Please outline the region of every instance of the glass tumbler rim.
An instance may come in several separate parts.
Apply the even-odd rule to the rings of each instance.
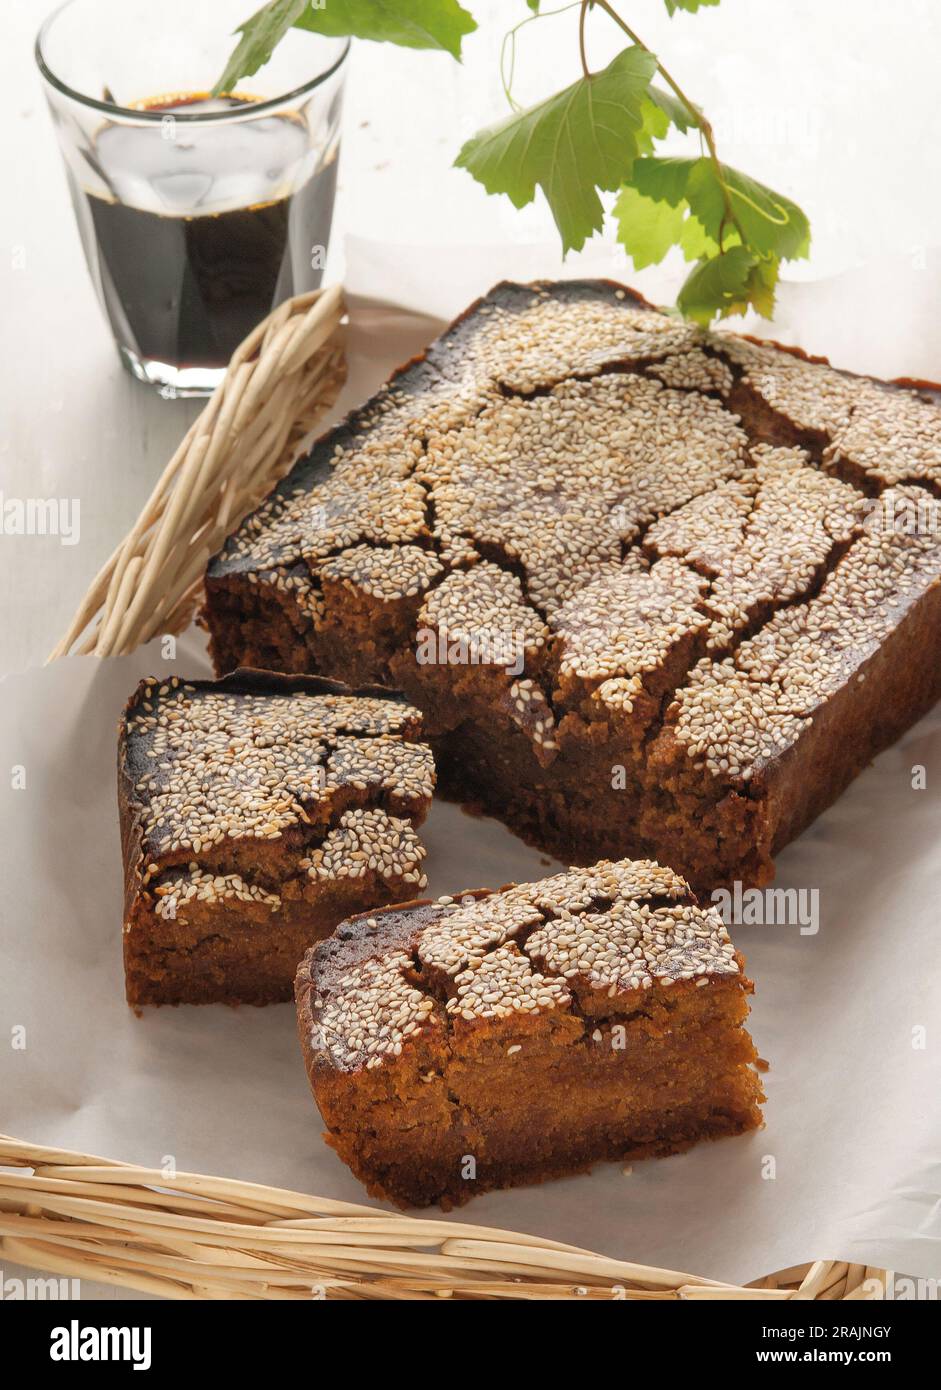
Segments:
[[[54,23],[64,11],[72,7],[79,0],[63,0],[44,20],[37,34],[34,47],[35,60],[43,78],[60,93],[84,106],[106,113],[111,117],[159,124],[166,119],[167,111],[125,106],[99,99],[73,88],[54,72],[45,55],[43,45]],[[335,60],[309,80],[276,96],[251,102],[249,108],[197,113],[173,110],[174,121],[197,125],[228,123],[246,119],[303,97],[327,81],[341,68],[349,53],[351,41],[348,36],[342,43],[342,47]]]

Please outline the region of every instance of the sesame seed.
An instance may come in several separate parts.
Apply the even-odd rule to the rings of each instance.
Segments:
[[[325,1047],[336,1064],[344,1068],[380,1065],[406,1055],[431,1029],[471,1027],[482,1020],[518,1020],[573,1011],[577,997],[592,993],[634,1005],[626,996],[688,982],[741,976],[734,949],[717,909],[697,907],[683,879],[652,861],[623,861],[568,871],[542,881],[517,886],[458,905],[451,900],[417,909],[410,947],[354,961],[337,976],[325,974],[320,982],[324,992],[315,1008]],[[447,982],[442,998],[428,991],[428,981]],[[523,1051],[523,1043],[510,1041],[506,1056]],[[591,1034],[597,1043],[605,1037],[600,1027]]]
[[[912,508],[941,486],[941,440],[937,405],[918,391],[850,375],[770,344],[697,328],[647,308],[625,290],[600,285],[587,289],[513,287],[496,290],[316,448],[235,533],[211,573],[235,572],[291,598],[305,632],[341,629],[349,598],[413,638],[426,627],[446,643],[499,650],[502,658],[479,672],[492,713],[526,740],[541,769],[564,757],[568,716],[607,726],[634,751],[634,778],[647,786],[657,779],[643,764],[645,735],[662,722],[683,775],[755,791],[759,771],[805,735],[817,708],[847,680],[864,681],[862,666],[898,620],[899,606],[936,582],[941,565],[941,536],[876,527],[866,520],[867,493]],[[761,442],[764,426],[729,408],[742,395],[790,446]],[[175,845],[212,844],[212,830],[201,824],[168,827]],[[148,683],[141,716],[162,708],[166,685]],[[169,766],[154,753],[158,782]]]
[[[422,886],[424,851],[409,817],[425,814],[435,784],[431,750],[414,740],[421,723],[419,711],[394,699],[335,694],[254,694],[227,690],[208,681],[197,686],[167,685],[161,688],[157,720],[145,684],[127,709],[124,730],[124,766],[130,770],[140,766],[148,752],[158,759],[159,775],[136,779],[130,798],[148,883],[161,875],[154,888],[163,903],[229,898],[266,903],[276,910],[281,899],[233,874],[210,871],[205,859],[243,841],[274,842],[300,827],[315,827],[310,852],[298,862],[310,882],[372,874],[388,886],[401,879]],[[350,797],[380,804],[347,806]]]

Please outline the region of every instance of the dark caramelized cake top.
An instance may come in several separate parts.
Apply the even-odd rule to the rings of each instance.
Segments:
[[[740,788],[760,781],[765,767],[795,741],[820,705],[851,679],[910,604],[941,576],[941,525],[908,524],[913,515],[941,506],[941,419],[936,392],[847,374],[797,352],[724,332],[709,333],[654,309],[633,292],[609,282],[500,284],[305,457],[231,539],[209,568],[210,583],[238,577],[292,593],[315,627],[323,619],[323,584],[340,582],[354,594],[415,605],[415,628],[483,642],[525,662],[525,683],[506,673],[505,703],[534,731],[541,763],[557,756],[556,726],[571,707],[592,719],[659,720],[691,762]]]

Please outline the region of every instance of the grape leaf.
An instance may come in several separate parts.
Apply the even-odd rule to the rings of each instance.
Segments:
[[[784,259],[806,259],[809,255],[811,235],[807,217],[794,202],[741,172],[723,164],[723,173],[732,193],[732,206],[747,243],[766,253],[770,251]]]
[[[679,245],[686,259],[696,261],[677,299],[678,307],[687,316],[705,325],[715,316],[742,312],[750,305],[766,317],[771,317],[781,261],[807,255],[810,232],[806,217],[796,205],[741,172],[706,158],[664,158],[645,156],[634,161],[629,186],[622,189],[613,209],[618,222],[618,237],[639,269],[662,260],[673,245]]]
[[[687,215],[682,207],[674,207],[664,201],[657,202],[647,197],[630,185],[625,185],[620,191],[613,210],[618,223],[617,239],[624,245],[637,270],[659,263],[671,248],[679,242]]]
[[[375,41],[384,41],[411,48],[444,50],[460,60],[462,38],[477,28],[476,22],[457,0],[409,0],[406,5],[399,0],[326,0],[322,8],[308,8],[296,23],[297,27],[329,36],[348,36]]]
[[[695,12],[700,8],[704,6],[715,6],[719,4],[721,0],[665,0],[665,4],[671,18],[678,9],[690,12]]]
[[[806,215],[793,202],[730,166],[721,163],[718,172],[712,160],[707,158],[663,158],[648,155],[637,160],[633,167],[632,181],[639,191],[657,201],[664,201],[675,207],[684,204],[717,248],[739,239],[762,255],[775,255],[782,259],[799,259],[807,256],[810,243],[810,230]],[[742,233],[741,238],[734,236],[734,224],[729,220],[723,184],[728,191],[732,214]]]
[[[722,317],[745,312],[751,301],[755,271],[760,259],[755,253],[742,246],[735,246],[723,254],[699,262],[687,278],[677,298],[677,305],[685,316],[706,327],[717,313]]]
[[[272,0],[236,30],[241,37],[213,91],[214,95],[235,91],[240,78],[252,75],[267,62],[272,52],[306,7],[308,0]]]
[[[695,162],[687,158],[660,156],[647,156],[637,160],[632,171],[633,180],[639,191],[655,201],[664,201],[675,207],[685,205],[688,210],[687,190],[691,165]]]
[[[670,122],[664,111],[647,96],[643,100],[641,105],[642,125],[636,136],[639,155],[653,152],[655,141],[663,139],[669,130]]]
[[[760,258],[753,268],[749,282],[749,300],[758,313],[769,319],[773,316],[776,290],[780,267],[780,261],[777,257]]]
[[[239,27],[239,41],[213,91],[217,94],[234,90],[240,78],[254,74],[268,61],[274,49],[290,28],[296,27],[330,36],[348,36],[395,43],[405,47],[444,50],[460,59],[462,37],[477,27],[473,17],[455,0],[410,0],[406,8],[393,0],[331,0],[321,8],[313,8],[310,0],[271,0]]]
[[[685,199],[659,200],[648,196],[633,185],[626,185],[620,192],[612,210],[618,224],[617,238],[625,248],[638,270],[660,262],[674,245],[679,246],[688,262],[714,257],[720,252],[718,242],[708,234],[700,221],[690,213]],[[727,227],[723,233],[723,244],[726,249],[741,242],[735,227]]]
[[[679,244],[686,260],[691,261],[707,258],[719,254],[719,243],[708,235],[699,219],[691,215],[685,219],[679,240]],[[727,249],[734,245],[741,244],[738,233],[734,227],[723,229],[723,247]]]
[[[678,130],[684,132],[699,125],[687,106],[671,93],[655,86],[651,85],[649,92],[649,98]]]
[[[590,77],[584,77],[543,102],[482,131],[466,142],[454,163],[467,170],[491,193],[505,193],[518,209],[533,201],[537,186],[543,189],[562,239],[563,251],[581,249],[588,237],[602,227],[604,212],[597,189],[616,190],[627,181],[644,138],[645,100],[657,60],[648,51],[632,45],[618,54],[608,67]]]

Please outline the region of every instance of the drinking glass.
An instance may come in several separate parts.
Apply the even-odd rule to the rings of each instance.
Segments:
[[[334,206],[345,61],[350,42],[291,29],[264,67],[218,99],[210,95],[237,40],[233,32],[251,9],[250,0],[158,0],[68,0],[46,20],[37,38],[36,55],[60,145],[86,260],[122,360],[132,373],[167,396],[206,395],[216,386],[235,347],[283,299],[320,286]]]

